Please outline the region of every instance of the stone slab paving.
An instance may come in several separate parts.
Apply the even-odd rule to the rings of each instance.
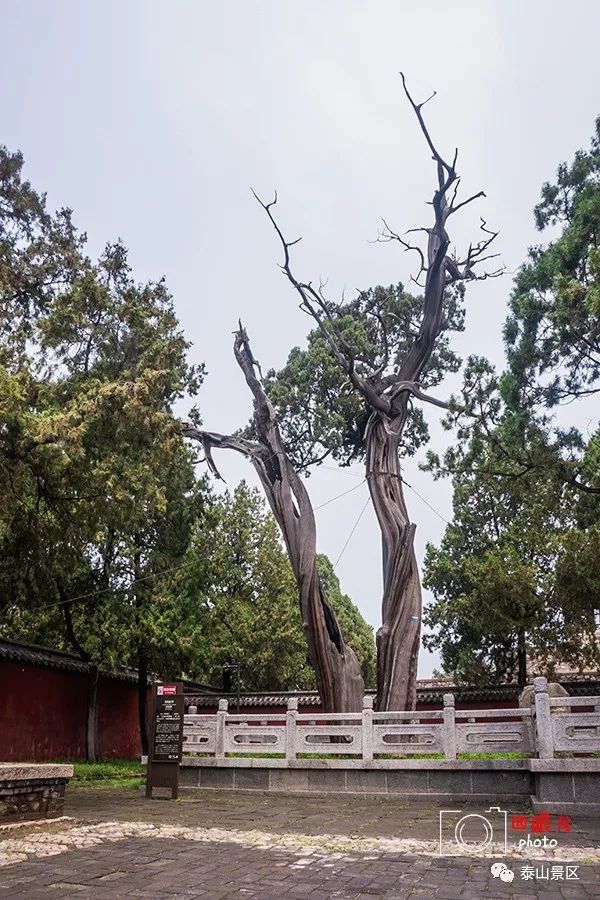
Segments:
[[[439,832],[439,800],[404,800],[392,797],[333,795],[309,796],[255,792],[232,792],[213,790],[186,791],[183,800],[179,802],[164,800],[147,801],[142,792],[134,790],[94,790],[69,788],[65,803],[65,814],[87,821],[137,821],[244,830],[257,830],[273,833],[296,832],[308,835],[332,834],[361,837],[396,838],[435,841]],[[571,846],[598,849],[600,845],[600,817],[573,816],[571,833],[560,837]],[[508,814],[531,813],[529,803],[521,801],[508,806]],[[465,803],[459,807],[484,812],[486,807]]]
[[[95,898],[145,897],[264,898],[381,898],[430,897],[442,900],[475,900],[481,898],[600,898],[600,864],[600,854],[594,834],[600,823],[580,824],[548,859],[511,856],[503,861],[515,872],[512,884],[493,875],[490,865],[503,862],[470,855],[439,857],[433,828],[438,822],[438,807],[372,798],[315,798],[204,794],[199,802],[146,801],[135,791],[70,791],[69,811],[78,817],[0,830],[0,897],[42,900],[63,895]],[[570,871],[578,878],[565,878],[568,864],[578,867]]]
[[[212,900],[224,898],[332,898],[362,900],[369,898],[438,898],[442,900],[470,900],[510,898],[597,898],[600,894],[598,875],[591,867],[580,867],[578,881],[521,881],[518,868],[512,885],[503,883],[490,872],[490,860],[398,856],[394,853],[336,854],[264,850],[221,842],[196,843],[191,841],[145,837],[121,840],[48,858],[43,857],[1,869],[0,897],[27,900],[48,900],[53,897],[108,898],[168,898],[203,897]]]

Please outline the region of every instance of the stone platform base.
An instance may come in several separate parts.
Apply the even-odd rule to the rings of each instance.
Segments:
[[[563,812],[576,811],[580,814],[595,815],[600,814],[600,759],[567,759],[563,760],[530,760],[534,782],[533,801],[534,811]]]
[[[31,819],[54,818],[62,815],[63,811],[65,787],[73,773],[73,767],[69,765],[39,764],[12,764],[0,763],[0,823]]]
[[[592,813],[600,810],[600,759],[521,760],[376,760],[370,763],[339,760],[295,760],[248,758],[190,758],[184,758],[180,770],[180,786],[182,790],[219,789],[241,791],[249,790],[314,794],[374,794],[449,802],[477,801],[504,804],[520,799],[527,799],[548,811]]]

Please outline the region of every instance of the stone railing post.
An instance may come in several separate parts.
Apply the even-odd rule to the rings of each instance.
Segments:
[[[536,748],[538,757],[544,759],[553,759],[554,753],[550,702],[547,679],[542,676],[534,678],[535,729]]]
[[[296,734],[298,702],[298,698],[288,698],[287,704],[285,741],[286,755],[286,760],[296,759],[297,755]]]
[[[228,703],[227,699],[220,699],[218,705],[218,710],[216,716],[215,751],[215,758],[225,758],[225,724],[228,713]]]
[[[373,697],[366,694],[363,698],[362,723],[362,759],[369,762],[373,760]]]
[[[190,715],[197,715],[197,706],[195,705],[191,705],[188,707],[187,714]]]
[[[443,697],[444,704],[443,713],[442,742],[445,758],[455,760],[457,757],[457,749],[455,721],[455,696],[451,693],[446,693]]]

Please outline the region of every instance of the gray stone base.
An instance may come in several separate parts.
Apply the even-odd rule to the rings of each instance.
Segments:
[[[582,814],[586,812],[592,815],[600,813],[600,772],[597,766],[594,771],[593,763],[598,764],[599,760],[578,760],[560,760],[564,765],[563,769],[546,769],[539,766],[544,761],[533,761],[538,764],[534,772],[535,804],[551,812],[578,810]]]
[[[183,790],[220,789],[238,791],[269,791],[314,794],[342,793],[379,795],[397,797],[437,799],[454,802],[476,801],[506,803],[512,800],[532,799],[550,812],[552,803],[557,803],[557,811],[592,810],[591,804],[600,803],[600,760],[593,759],[551,760],[424,760],[376,761],[369,764],[340,760],[286,760],[186,758],[180,769],[180,785]]]
[[[63,811],[65,787],[73,771],[73,766],[57,765],[22,764],[16,765],[0,764],[0,823],[5,822],[46,818],[54,818],[62,815]]]
[[[527,798],[532,792],[532,774],[524,769],[498,769],[492,766],[470,768],[461,763],[435,767],[435,761],[428,761],[428,766],[397,768],[366,768],[299,766],[284,768],[258,764],[259,760],[251,760],[255,764],[250,766],[227,765],[229,759],[216,766],[193,766],[187,761],[180,769],[180,784],[181,788],[218,788],[228,790],[250,790],[304,793],[329,793],[376,794],[396,796],[493,800],[500,798]]]

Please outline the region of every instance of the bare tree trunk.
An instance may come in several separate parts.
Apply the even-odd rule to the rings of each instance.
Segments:
[[[527,682],[527,660],[526,639],[525,631],[523,628],[519,628],[517,640],[518,679],[518,686],[521,692]]]
[[[97,703],[98,667],[92,663],[90,655],[85,649],[76,636],[72,614],[72,603],[62,582],[58,578],[56,582],[61,602],[67,637],[73,648],[83,661],[89,664],[86,694],[85,737],[85,755],[86,761],[95,761],[97,757]]]
[[[147,756],[149,752],[148,727],[147,718],[148,688],[148,661],[144,652],[140,650],[138,658],[138,678],[137,682],[138,702],[138,713],[140,737],[141,749],[142,755]]]
[[[148,690],[148,658],[142,642],[138,648],[138,676],[137,681],[139,726],[142,755],[147,756],[149,752],[149,738],[147,716]],[[137,624],[140,628],[140,619],[145,602],[145,587],[142,583],[142,552],[140,548],[140,541],[139,534],[136,534],[135,539],[136,548],[133,557],[133,568],[135,588],[134,599],[138,618]]]
[[[377,633],[377,706],[379,710],[414,709],[416,704],[416,670],[418,655],[422,599],[419,574],[414,549],[415,526],[410,522],[403,494],[400,464],[398,452],[400,436],[390,431],[380,416],[376,413],[371,416],[366,439],[366,472],[371,497],[382,535],[383,577],[382,624]]]
[[[234,342],[235,356],[254,398],[254,425],[259,442],[248,441],[236,435],[228,436],[202,432],[190,425],[183,425],[184,435],[203,442],[207,460],[212,471],[220,477],[212,459],[211,451],[215,447],[234,449],[250,459],[260,479],[272,511],[282,532],[298,588],[300,611],[311,662],[316,672],[317,683],[324,710],[335,712],[361,711],[364,691],[363,677],[354,651],[345,642],[337,619],[325,595],[316,565],[316,527],[312,505],[304,484],[295,471],[283,445],[274,410],[255,371],[258,366],[252,354],[246,332],[241,323]]]
[[[98,709],[97,700],[99,675],[98,668],[91,664],[88,674],[87,697],[86,722],[86,761],[96,761],[98,754],[98,731],[97,727],[98,713]]]

